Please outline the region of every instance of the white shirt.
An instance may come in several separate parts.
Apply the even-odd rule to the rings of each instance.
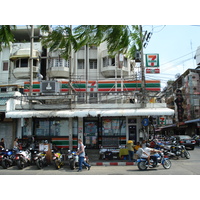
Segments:
[[[140,157],[147,158],[149,156],[150,156],[151,150],[151,148],[145,147],[143,150],[142,156]],[[144,154],[145,151],[146,154]],[[148,156],[146,155],[147,153],[148,155]]]

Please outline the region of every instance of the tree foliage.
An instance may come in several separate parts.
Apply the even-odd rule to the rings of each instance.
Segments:
[[[77,52],[82,46],[87,45],[94,45],[99,46],[103,42],[107,42],[107,46],[109,54],[113,56],[119,53],[126,54],[130,59],[134,58],[136,50],[140,50],[142,45],[140,29],[138,25],[82,25],[74,27],[73,30],[68,26],[62,25],[64,26],[57,26],[53,28],[53,31],[49,31],[49,25],[44,25],[40,27],[44,31],[48,31],[48,36],[42,39],[43,45],[50,48],[50,51],[54,51],[60,49],[62,53],[61,52],[61,56],[67,59],[69,58],[72,48]]]
[[[14,41],[14,37],[12,33],[13,32],[11,31],[16,29],[16,26],[14,25],[0,25],[0,51],[2,51],[2,45],[4,44],[6,46],[10,46],[10,42],[13,42]]]

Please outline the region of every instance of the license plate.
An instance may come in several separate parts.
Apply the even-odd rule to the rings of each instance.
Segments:
[[[186,140],[186,143],[190,143],[190,141],[188,140]]]

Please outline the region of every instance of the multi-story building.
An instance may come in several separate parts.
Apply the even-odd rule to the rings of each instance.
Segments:
[[[32,49],[33,54],[30,58],[31,47],[30,42],[30,29],[26,27],[20,26],[14,33],[17,42],[11,44],[10,48],[6,47],[0,54],[1,107],[2,119],[0,123],[1,133],[1,137],[7,137],[6,140],[10,139],[9,145],[12,146],[12,141],[15,136],[21,138],[25,136],[35,136],[36,140],[48,140],[54,142],[58,147],[73,148],[77,147],[77,139],[81,137],[88,148],[98,148],[101,146],[110,146],[114,147],[124,145],[128,139],[137,141],[148,138],[148,133],[147,128],[149,116],[173,116],[174,110],[167,108],[165,103],[157,103],[150,101],[160,90],[160,80],[154,81],[146,80],[146,107],[141,107],[141,80],[135,72],[136,63],[130,60],[124,55],[109,56],[105,42],[98,47],[85,45],[77,52],[72,52],[70,60],[64,60],[60,55],[60,51],[51,52],[43,47],[39,41],[39,37],[42,33],[39,28],[34,27],[34,41]]]
[[[174,123],[173,125],[164,127],[164,129],[163,130],[171,132],[171,134],[186,134],[190,135],[199,134],[200,123],[200,70],[198,67],[195,69],[188,69],[169,86],[168,87],[165,92],[165,96],[166,102],[168,107],[175,110],[175,117],[173,121]]]

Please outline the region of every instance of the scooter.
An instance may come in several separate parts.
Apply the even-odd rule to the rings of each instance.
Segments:
[[[15,160],[16,164],[19,169],[22,169],[27,166],[31,164],[31,150],[33,149],[29,148],[31,149],[21,150],[17,151],[15,156]]]
[[[171,162],[169,158],[165,157],[163,152],[159,153],[157,153],[151,156],[150,160],[150,164],[152,165],[149,165],[148,162],[147,158],[141,158],[137,159],[138,166],[139,170],[148,170],[146,169],[151,167],[150,166],[152,167],[151,168],[159,167],[159,165],[163,165],[164,168],[167,169],[171,168]]]
[[[79,166],[79,156],[78,156],[76,151],[74,151],[68,150],[68,158],[70,169],[73,170]],[[84,157],[84,162],[88,163],[89,165],[89,159],[87,155]]]
[[[43,167],[47,166],[46,153],[47,152],[39,152],[35,150],[33,153],[33,160],[36,165],[38,169],[42,169]]]
[[[56,152],[53,150],[52,149],[52,153],[53,157],[52,155],[52,160],[56,169],[60,169],[64,164],[63,159],[61,152]]]

